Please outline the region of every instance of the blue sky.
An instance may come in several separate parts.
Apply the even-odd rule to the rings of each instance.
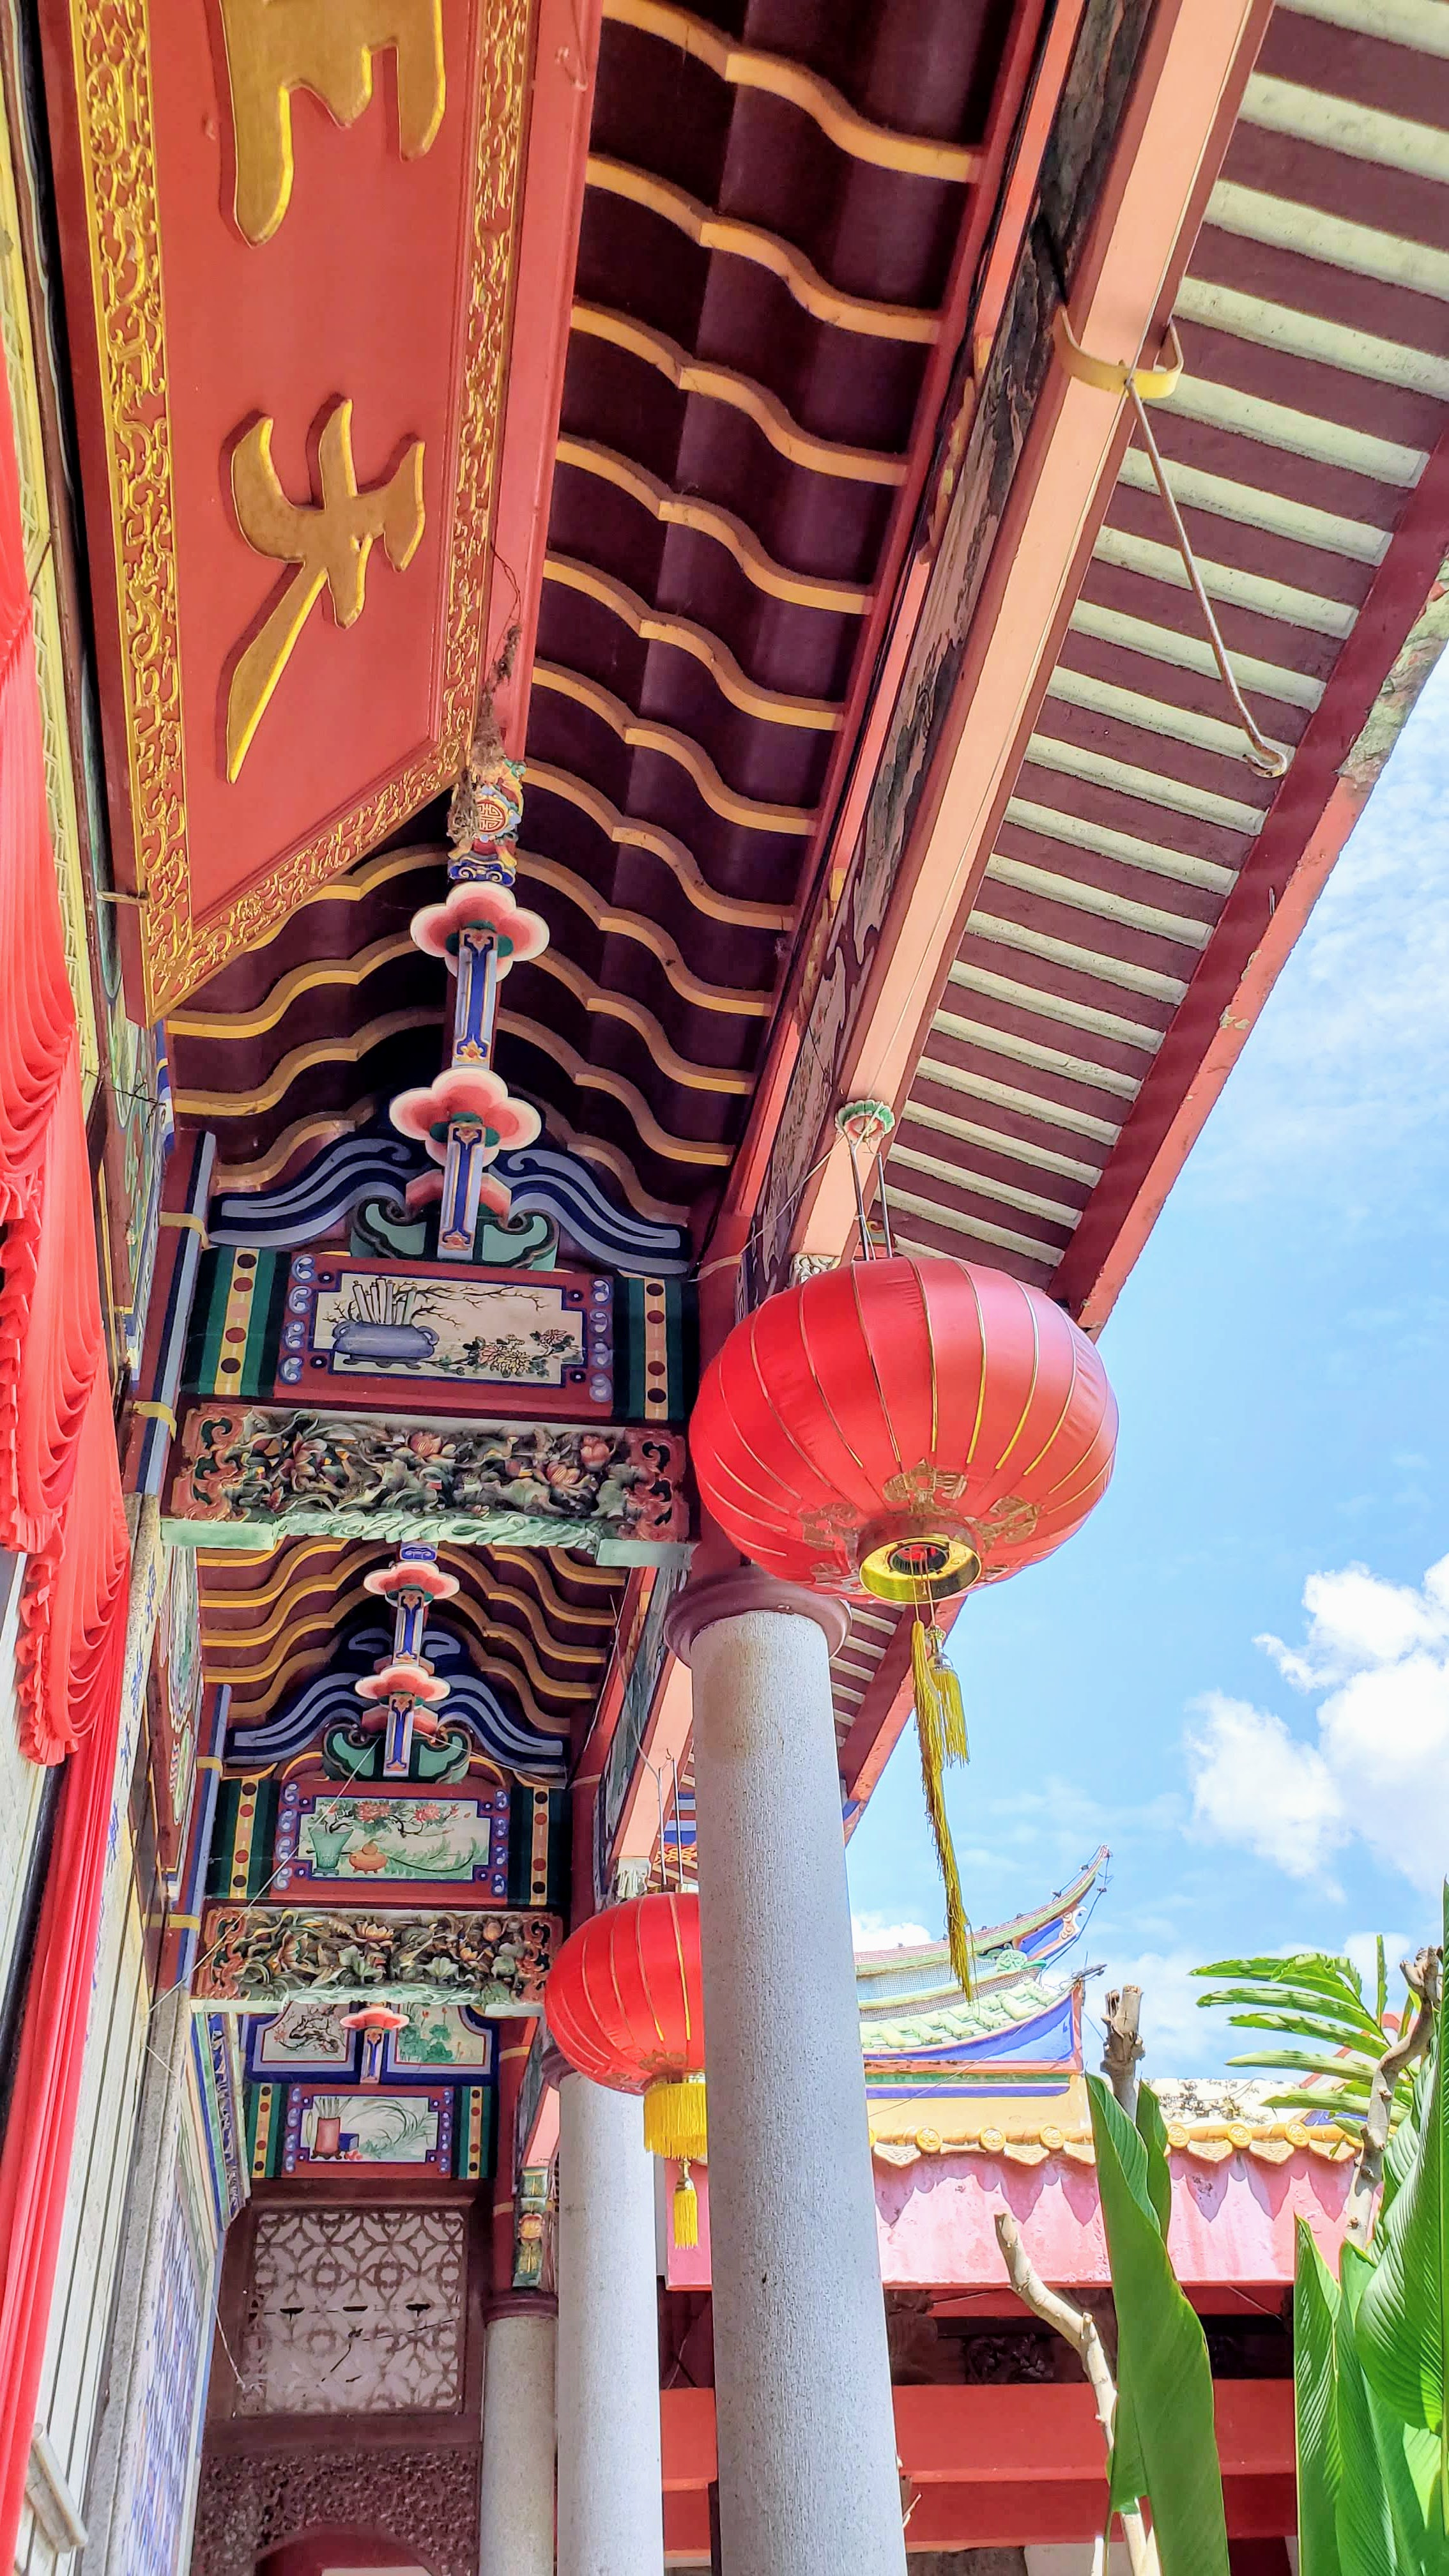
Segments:
[[[1100,1841],[1112,1846],[1111,1883],[1088,1930],[1085,1957],[1143,1985],[1149,2073],[1214,2072],[1236,2043],[1197,2007],[1188,1969],[1227,1954],[1311,1944],[1339,1948],[1382,1929],[1401,1950],[1429,1936],[1449,1855],[1449,1561],[1449,1508],[1449,656],[1431,679],[1100,1341],[1122,1414],[1116,1479],[1093,1520],[1053,1561],[967,1604],[954,1634],[974,1757],[949,1794],[968,1905],[977,1923],[999,1919],[1055,1889]],[[940,1905],[909,1731],[850,1846],[852,1904],[872,1940],[910,1923],[940,1936]]]

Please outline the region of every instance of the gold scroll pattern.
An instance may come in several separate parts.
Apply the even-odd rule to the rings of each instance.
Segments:
[[[65,686],[65,663],[34,347],[21,242],[21,220],[7,126],[0,113],[0,337],[9,384],[27,578],[31,591],[49,824],[60,898],[67,971],[78,1022],[83,1107],[88,1111],[99,1079],[100,1045],[87,942],[84,875]]]
[[[135,873],[147,899],[142,917],[150,1017],[159,1018],[221,966],[274,932],[278,916],[344,869],[455,778],[471,738],[481,672],[494,458],[507,348],[508,293],[519,186],[530,0],[485,0],[473,110],[477,124],[459,379],[455,493],[442,654],[441,719],[437,744],[198,925],[190,910],[170,425],[147,0],[71,0],[71,26],[112,510]]]

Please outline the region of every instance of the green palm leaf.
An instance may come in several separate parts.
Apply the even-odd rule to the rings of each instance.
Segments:
[[[1160,2119],[1144,2113],[1145,2137],[1133,2128],[1107,2086],[1093,2076],[1087,2077],[1100,2193],[1118,2321],[1119,2399],[1110,2481],[1110,2510],[1121,2510],[1145,2494],[1150,2502],[1164,2576],[1229,2576],[1229,2560],[1215,2430],[1210,2364],[1201,2325],[1175,2279],[1158,2215],[1166,2164]]]
[[[1377,2261],[1359,2302],[1354,2334],[1366,2376],[1386,2405],[1405,2422],[1441,2435],[1440,2487],[1442,2520],[1443,2446],[1446,2434],[1445,2390],[1449,2359],[1449,2156],[1446,2151],[1449,2105],[1444,2083],[1444,2059],[1449,1998],[1441,2003],[1418,2126],[1418,2148],[1380,2222]],[[1449,1889],[1446,1885],[1445,1910],[1449,1919]]]
[[[1438,2442],[1429,2430],[1411,2427],[1389,2408],[1365,2374],[1356,2341],[1356,2319],[1374,2270],[1372,2260],[1352,2244],[1343,2246],[1340,2259],[1342,2292],[1336,2337],[1338,2423],[1343,2473],[1337,2504],[1337,2526],[1343,2576],[1444,2576],[1449,2564],[1439,2503]]]
[[[1336,2531],[1336,2512],[1342,2473],[1336,2402],[1334,2344],[1340,2294],[1305,2221],[1298,2220],[1293,2322],[1299,2554],[1299,2576],[1343,2576]]]

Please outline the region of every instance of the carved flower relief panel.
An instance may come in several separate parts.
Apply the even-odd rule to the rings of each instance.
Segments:
[[[467,2221],[461,2210],[345,2209],[264,2209],[257,2213],[251,2289],[241,2351],[239,2412],[250,2415],[398,2410],[458,2411],[463,2399]]]

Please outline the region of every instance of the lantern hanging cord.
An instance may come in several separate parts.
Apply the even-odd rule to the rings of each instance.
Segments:
[[[863,1186],[859,1165],[857,1140],[852,1136],[848,1140],[862,1258],[868,1260],[874,1259],[874,1248],[870,1239]]]
[[[886,1158],[883,1153],[877,1159],[877,1180],[881,1219],[887,1257],[894,1259],[894,1248],[891,1221],[886,1186]]]
[[[1246,705],[1232,666],[1147,414],[1135,372],[1128,380],[1127,392],[1157,488],[1168,515],[1190,587],[1199,610],[1216,664],[1247,742],[1243,758],[1262,775],[1277,781],[1287,775],[1291,754],[1261,731]]]
[[[1163,353],[1155,364],[1126,366],[1097,358],[1083,348],[1072,329],[1067,306],[1068,289],[1060,254],[1048,236],[1062,301],[1055,318],[1053,336],[1058,360],[1073,379],[1128,400],[1222,682],[1228,693],[1247,745],[1242,758],[1262,775],[1276,781],[1286,776],[1292,753],[1265,735],[1252,717],[1235,676],[1203,579],[1145,409],[1149,400],[1168,400],[1177,387],[1185,363],[1175,327],[1170,325]]]

